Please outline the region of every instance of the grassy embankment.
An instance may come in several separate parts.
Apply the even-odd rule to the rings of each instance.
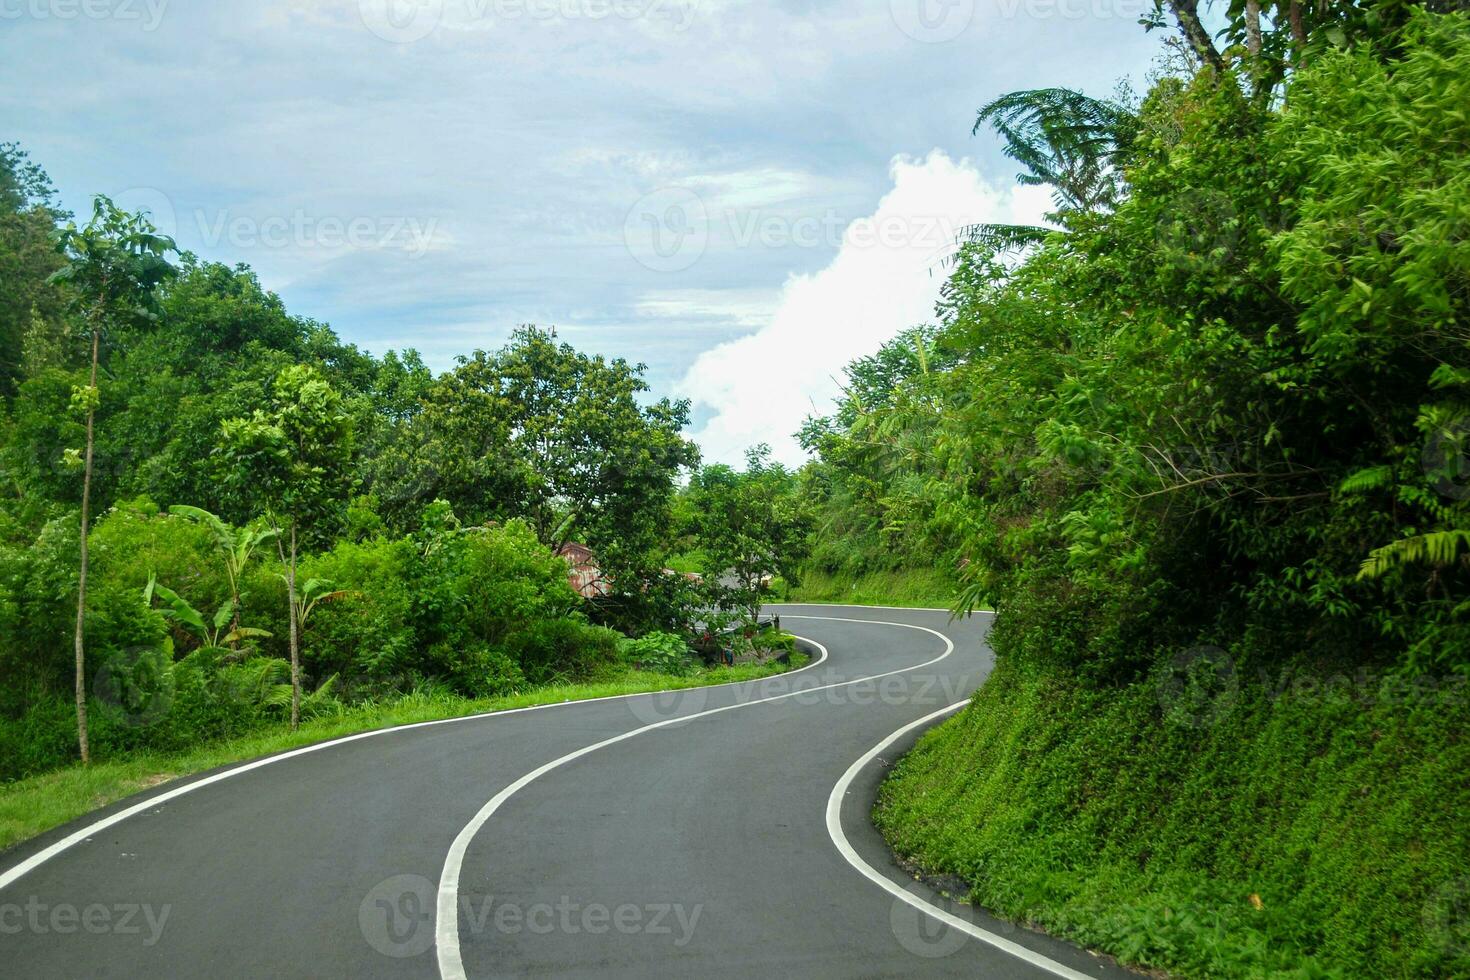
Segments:
[[[1213,702],[1189,705],[1182,725],[1162,688],[1144,683],[1107,691],[1086,691],[1069,679],[1002,664],[968,709],[926,736],[885,782],[874,818],[894,848],[927,872],[957,874],[973,886],[971,900],[1009,918],[1029,922],[1133,962],[1200,977],[1470,977],[1470,716],[1463,687],[1413,691],[1342,677],[1338,683],[1245,684]]]
[[[753,680],[801,668],[808,658],[798,652],[790,662],[708,669],[691,676],[672,676],[630,669],[595,683],[548,686],[493,699],[475,700],[449,695],[409,694],[395,701],[342,708],[340,712],[304,722],[296,733],[282,728],[200,746],[184,753],[141,753],[84,767],[80,765],[0,785],[0,851],[129,795],[176,778],[347,735],[401,725],[539,705]]]
[[[932,569],[907,569],[887,572],[874,572],[856,576],[848,574],[834,575],[818,571],[810,571],[803,574],[800,585],[787,590],[786,601],[795,602],[910,607],[949,608],[957,591],[951,577],[940,571]]]

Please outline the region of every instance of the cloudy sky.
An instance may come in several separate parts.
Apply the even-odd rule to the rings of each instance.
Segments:
[[[1018,186],[993,137],[969,135],[976,107],[1005,90],[1060,84],[1106,95],[1119,79],[1144,75],[1159,43],[1136,24],[1143,0],[61,0],[0,0],[0,140],[17,140],[53,175],[67,206],[81,214],[98,191],[151,214],[187,248],[208,259],[249,263],[294,312],[331,323],[343,337],[375,352],[414,347],[437,369],[474,348],[494,349],[519,322],[552,326],[578,347],[646,362],[655,390],[695,401],[695,434],[708,459],[737,461],[746,445],[766,440],[790,463],[802,458],[790,435],[813,406],[827,408],[840,366],[932,312],[942,260],[957,228],[978,220],[1038,220],[1047,197]]]

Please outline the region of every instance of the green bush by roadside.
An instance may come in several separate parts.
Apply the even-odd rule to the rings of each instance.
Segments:
[[[1004,660],[968,709],[926,736],[898,765],[883,787],[874,818],[894,848],[926,871],[960,876],[971,885],[971,900],[1006,917],[1030,922],[1127,960],[1192,976],[1450,977],[1470,975],[1470,885],[1465,860],[1470,851],[1469,709],[1465,686],[1402,688],[1390,676],[1319,678],[1304,665],[1279,675],[1228,677],[1224,685],[1181,687],[1162,674],[1118,689],[1094,690],[1057,671],[1030,670]]]

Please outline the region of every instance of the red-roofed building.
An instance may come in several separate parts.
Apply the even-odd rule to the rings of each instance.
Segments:
[[[569,564],[569,585],[583,598],[595,598],[607,595],[611,589],[610,583],[601,570],[591,549],[581,543],[569,542],[561,547],[556,553]]]

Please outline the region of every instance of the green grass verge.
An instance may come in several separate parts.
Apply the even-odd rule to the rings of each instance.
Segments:
[[[1032,923],[1132,962],[1197,977],[1470,977],[1470,713],[1462,688],[1407,696],[1294,682],[1273,694],[1253,679],[1185,724],[1160,710],[1168,695],[1149,682],[1106,691],[1084,689],[1067,677],[1031,673],[1003,662],[970,707],[929,734],[904,758],[884,785],[873,817],[893,847],[927,872],[957,875],[973,885],[972,900],[1009,918]]]
[[[857,576],[845,574],[834,575],[819,571],[803,572],[801,584],[788,590],[787,601],[791,602],[938,608],[948,609],[954,601],[957,590],[951,578],[942,571],[931,569],[908,569],[896,571],[869,573]]]
[[[789,663],[710,668],[692,676],[673,676],[633,670],[592,683],[543,687],[508,696],[480,701],[444,695],[407,695],[395,701],[343,708],[339,713],[306,721],[295,733],[283,728],[200,746],[184,753],[139,753],[86,766],[79,765],[0,785],[0,851],[132,794],[180,777],[347,735],[407,724],[540,705],[753,680],[801,668],[808,660],[798,652]]]

